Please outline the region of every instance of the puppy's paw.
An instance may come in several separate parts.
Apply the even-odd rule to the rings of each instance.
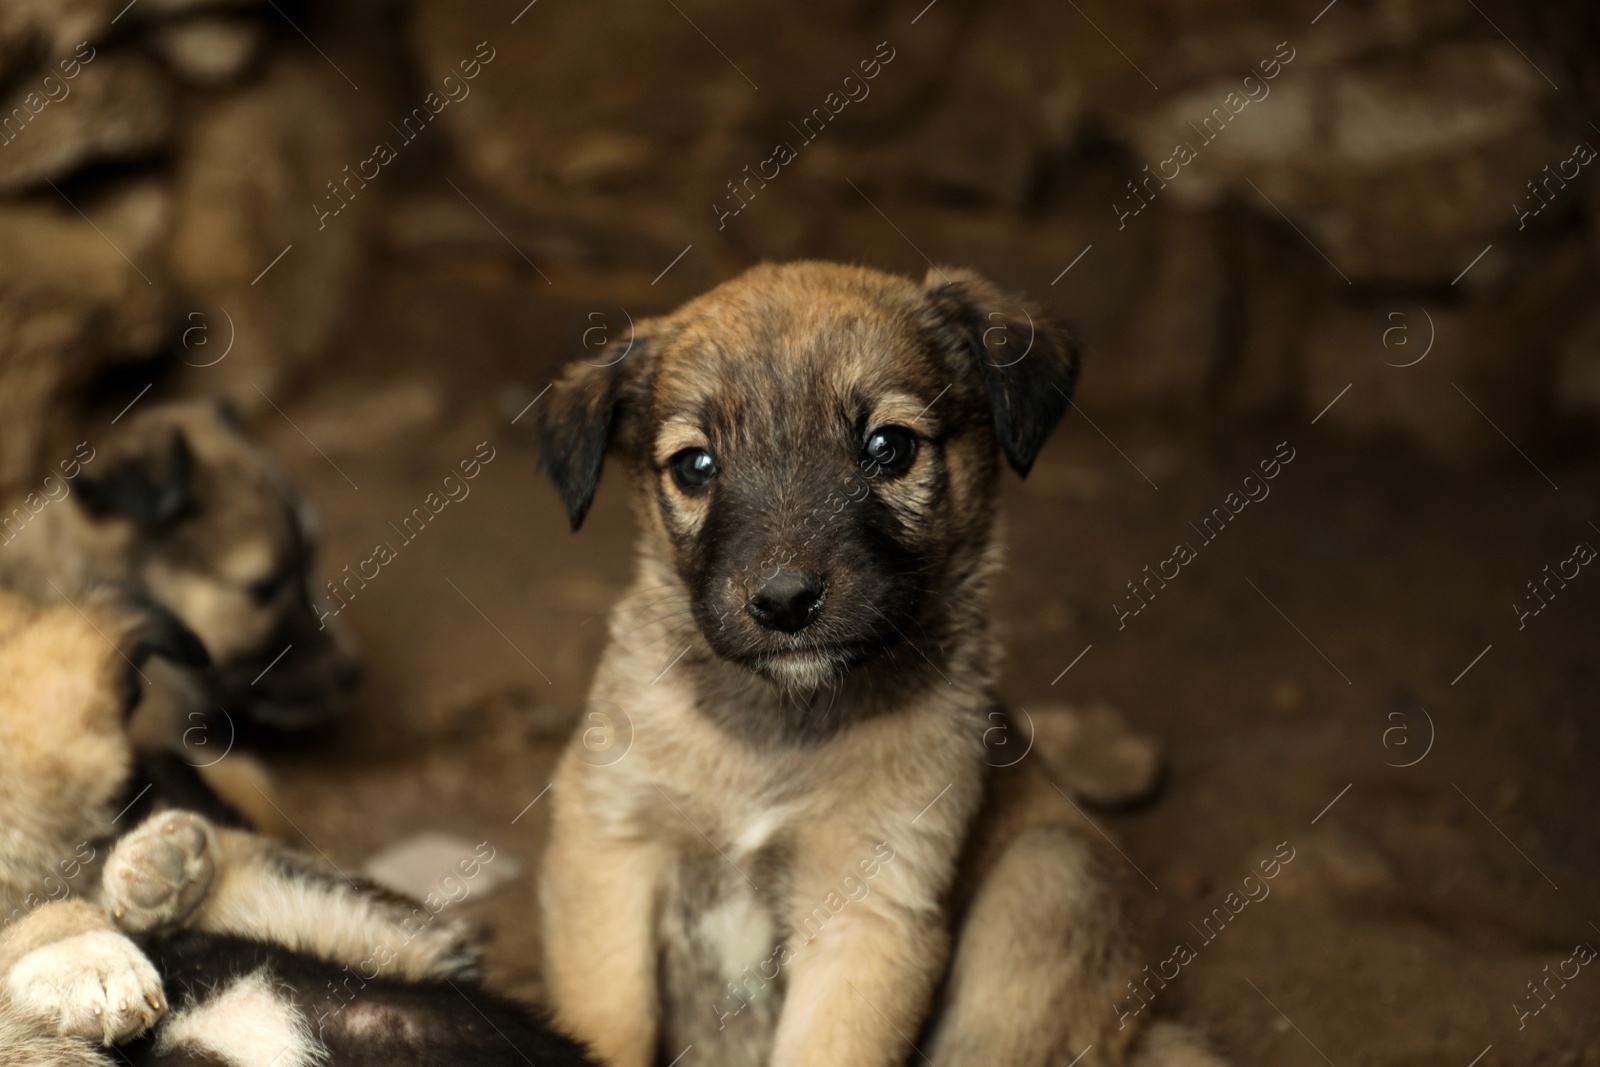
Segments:
[[[454,921],[444,921],[422,930],[412,930],[407,927],[408,935],[404,941],[385,954],[385,973],[414,980],[479,980],[482,975],[481,957],[476,944],[478,939],[465,924]]]
[[[178,925],[193,911],[212,884],[219,859],[219,847],[209,821],[191,812],[174,810],[154,815],[116,845],[107,861],[102,878],[105,905],[116,923],[129,933],[141,933]]]
[[[159,974],[137,946],[120,934],[107,930],[96,930],[55,941],[27,953],[14,965],[5,980],[6,993],[17,1011],[53,1026],[62,1034],[101,1041],[107,1045],[135,1037],[149,1029],[168,1010]]]

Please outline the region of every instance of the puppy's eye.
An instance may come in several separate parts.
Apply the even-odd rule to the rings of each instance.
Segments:
[[[884,426],[873,431],[868,435],[862,451],[863,460],[876,465],[882,473],[892,476],[903,472],[909,468],[914,457],[916,448],[916,436],[911,430],[898,426]]]
[[[274,600],[285,587],[289,579],[287,575],[278,575],[249,583],[246,587],[247,592],[253,603],[263,606]]]
[[[689,448],[676,453],[668,462],[674,480],[679,488],[687,492],[693,492],[703,488],[711,482],[719,471],[716,462],[709,452],[703,449]]]

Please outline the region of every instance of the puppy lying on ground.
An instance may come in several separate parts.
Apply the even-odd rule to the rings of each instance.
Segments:
[[[293,728],[319,720],[359,678],[359,664],[342,632],[319,623],[312,584],[314,525],[309,507],[264,454],[239,434],[224,411],[208,403],[190,402],[152,407],[132,417],[105,442],[90,443],[87,462],[74,462],[75,476],[62,482],[65,498],[44,506],[37,494],[4,512],[5,540],[0,546],[0,581],[37,599],[76,599],[95,585],[115,585],[145,593],[174,612],[203,642],[214,664],[205,692],[188,694],[187,704],[228,709],[272,727]],[[143,719],[165,712],[169,723],[144,729],[148,736],[181,733],[193,708],[147,701]]]
[[[1216,1064],[1173,1025],[1120,1029],[1113,1005],[1135,968],[1119,859],[1029,759],[1004,771],[987,765],[984,739],[998,710],[988,594],[1001,554],[995,511],[1001,458],[1024,476],[1067,405],[1078,367],[1070,342],[1041,316],[966,271],[932,271],[923,285],[862,268],[799,262],[757,268],[639,329],[631,353],[610,365],[575,365],[556,385],[539,422],[543,460],[577,528],[591,503],[608,451],[627,467],[642,537],[635,585],[616,607],[590,701],[627,715],[634,742],[623,759],[593,761],[576,737],[554,778],[552,832],[542,884],[547,980],[557,1018],[615,1067],[645,1067],[683,1054],[718,1065],[849,1067],[1153,1063]]]
[[[136,676],[157,652],[195,666],[205,661],[199,642],[169,615],[130,612],[101,596],[43,607],[0,593],[0,1063],[109,1064],[92,1046],[149,1036],[117,1054],[124,1061],[307,1067],[324,1064],[434,1065],[443,1062],[519,1063],[524,1053],[561,1066],[586,1063],[577,1047],[549,1031],[532,1013],[486,994],[470,982],[477,964],[462,927],[405,900],[350,881],[336,869],[241,829],[218,826],[196,812],[166,808],[157,777],[128,798],[136,758],[123,721],[143,688]],[[119,832],[136,808],[156,810],[129,834]]]

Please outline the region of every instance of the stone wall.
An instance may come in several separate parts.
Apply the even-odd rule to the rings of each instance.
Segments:
[[[286,47],[294,33],[268,4],[160,0],[7,0],[0,13],[0,485],[26,478],[76,425],[82,390],[116,365],[178,363],[211,368],[199,386],[253,409],[292,378],[294,370],[325,354],[360,279],[365,238],[359,225],[320,234],[306,204],[351,153],[353,132],[367,107],[329,64],[308,48]],[[279,267],[261,274],[291,244]]]
[[[1595,284],[1595,169],[1566,162],[1582,142],[1600,149],[1594,50],[1600,31],[1593,5],[1551,4],[1535,15],[1515,4],[1421,0],[1321,3],[1068,3],[1063,0],[947,0],[888,3],[842,0],[805,6],[706,0],[677,4],[534,5],[511,26],[505,4],[418,0],[410,40],[417,69],[440,72],[482,40],[503,53],[448,127],[457,162],[549,270],[613,265],[651,276],[691,242],[692,253],[669,277],[674,294],[692,291],[761,257],[831,256],[924,271],[924,258],[973,264],[1075,318],[1092,347],[1083,404],[1214,418],[1317,412],[1349,384],[1342,424],[1353,433],[1396,433],[1444,455],[1471,458],[1504,445],[1451,383],[1513,433],[1600,411],[1600,324],[1583,298]],[[1546,166],[1582,172],[1525,219]],[[867,81],[861,62],[892,53]]]
[[[467,241],[526,259],[529,282],[662,308],[760,258],[831,257],[921,273],[929,260],[972,265],[1076,320],[1091,350],[1083,406],[1213,421],[1315,413],[1349,385],[1335,420],[1347,433],[1395,434],[1442,454],[1469,460],[1503,447],[1483,415],[1517,440],[1582,427],[1600,411],[1600,310],[1593,307],[1599,186],[1585,156],[1600,146],[1600,69],[1591,58],[1600,30],[1594,5],[1402,0],[1308,4],[995,0],[650,3],[457,0],[266,5],[234,0],[10,0],[0,17],[0,403],[0,483],[25,475],[88,381],[118,363],[169,360],[206,370],[192,385],[257,408],[331,351],[375,254],[428,252]]]

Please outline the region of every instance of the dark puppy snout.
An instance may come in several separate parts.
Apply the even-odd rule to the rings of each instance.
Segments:
[[[780,572],[764,582],[751,598],[747,606],[750,615],[764,628],[794,635],[809,626],[820,614],[826,585],[821,575],[806,570],[789,570]]]

